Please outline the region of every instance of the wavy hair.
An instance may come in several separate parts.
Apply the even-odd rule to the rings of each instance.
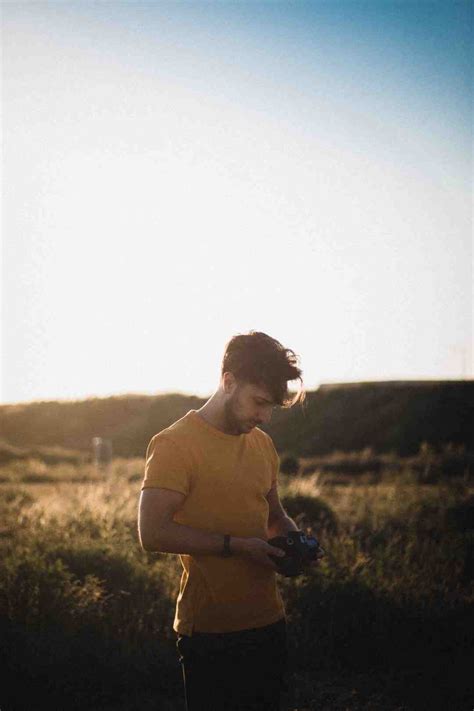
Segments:
[[[252,330],[247,334],[239,334],[232,337],[226,344],[221,367],[221,376],[226,372],[232,372],[237,381],[250,383],[261,386],[265,386],[272,396],[275,403],[285,408],[289,408],[295,404],[304,402],[306,394],[303,386],[302,371],[298,366],[299,358],[293,350],[286,348],[277,340],[262,332]],[[300,380],[300,387],[296,394],[291,398],[288,388],[287,383],[294,380]]]

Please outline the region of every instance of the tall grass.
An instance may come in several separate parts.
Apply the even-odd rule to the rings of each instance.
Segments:
[[[387,469],[373,485],[357,476],[338,483],[317,472],[305,477],[281,476],[281,496],[288,511],[305,527],[312,527],[328,553],[319,567],[299,579],[279,579],[288,614],[290,638],[289,686],[284,709],[470,709],[468,629],[473,620],[473,489],[468,479],[420,485],[416,471],[396,478]],[[26,483],[20,471],[4,470],[0,494],[0,602],[3,667],[10,679],[0,703],[2,711],[43,707],[73,709],[182,709],[181,680],[172,625],[180,572],[178,557],[147,553],[139,547],[136,522],[141,473],[138,461],[121,460],[102,473],[88,466],[55,465],[38,472],[38,484]]]

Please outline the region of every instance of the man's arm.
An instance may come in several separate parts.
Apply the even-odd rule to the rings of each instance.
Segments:
[[[140,543],[143,549],[147,551],[184,554],[221,554],[223,547],[223,534],[214,533],[176,523],[173,519],[174,514],[181,508],[186,496],[179,492],[157,487],[151,487],[142,490],[139,503],[138,522],[138,528]],[[231,536],[230,547],[232,552],[249,556],[258,563],[275,570],[277,566],[268,558],[268,554],[275,555],[275,548],[262,539],[258,538],[245,538]]]
[[[290,531],[296,531],[300,530],[293,520],[288,515],[282,505],[279,497],[277,481],[275,482],[267,495],[267,500],[269,504],[268,533],[268,537],[270,538],[283,535]]]

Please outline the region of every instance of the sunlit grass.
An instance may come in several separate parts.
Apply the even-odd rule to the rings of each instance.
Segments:
[[[381,472],[374,484],[361,476],[338,479],[316,470],[307,476],[281,475],[280,497],[288,510],[319,537],[328,553],[318,568],[297,579],[278,579],[290,620],[293,659],[306,660],[291,672],[302,676],[308,698],[316,692],[312,663],[329,673],[336,668],[348,674],[381,665],[382,671],[414,664],[425,654],[437,663],[447,649],[451,659],[465,648],[459,628],[474,600],[472,547],[473,542],[472,507],[474,488],[468,479],[445,480],[429,485],[419,483],[415,472],[406,471],[397,478],[390,469]],[[153,678],[163,699],[163,709],[180,687],[174,654],[172,625],[181,569],[177,556],[147,553],[138,545],[137,514],[143,464],[142,460],[117,460],[105,471],[90,465],[57,464],[46,467],[32,461],[3,467],[0,489],[0,550],[3,565],[0,574],[1,619],[6,637],[16,649],[16,669],[44,667],[44,654],[72,677],[56,690],[60,698],[68,684],[75,688],[74,663],[57,657],[54,644],[69,646],[72,655],[95,654],[93,676],[120,673],[124,684],[133,685],[134,674],[152,673],[158,660],[175,681]],[[107,707],[103,697],[95,708]],[[38,477],[36,484],[29,483],[33,473]],[[375,708],[388,708],[386,700]],[[296,704],[296,695],[288,701]]]

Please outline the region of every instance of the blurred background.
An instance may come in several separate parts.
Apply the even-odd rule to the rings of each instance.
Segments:
[[[164,1],[14,1],[2,3],[2,300],[0,423],[0,661],[6,680],[0,692],[1,711],[29,711],[33,708],[103,711],[183,711],[184,701],[172,627],[181,571],[178,557],[144,551],[138,541],[136,514],[149,438],[207,400],[217,386],[224,345],[233,335],[253,329],[266,332],[299,354],[307,396],[304,406],[276,411],[267,428],[280,454],[280,497],[290,516],[320,539],[328,554],[317,569],[297,579],[278,579],[289,619],[289,677],[281,711],[471,711],[474,705],[472,635],[474,624],[474,418],[472,235],[472,3],[464,0]]]

